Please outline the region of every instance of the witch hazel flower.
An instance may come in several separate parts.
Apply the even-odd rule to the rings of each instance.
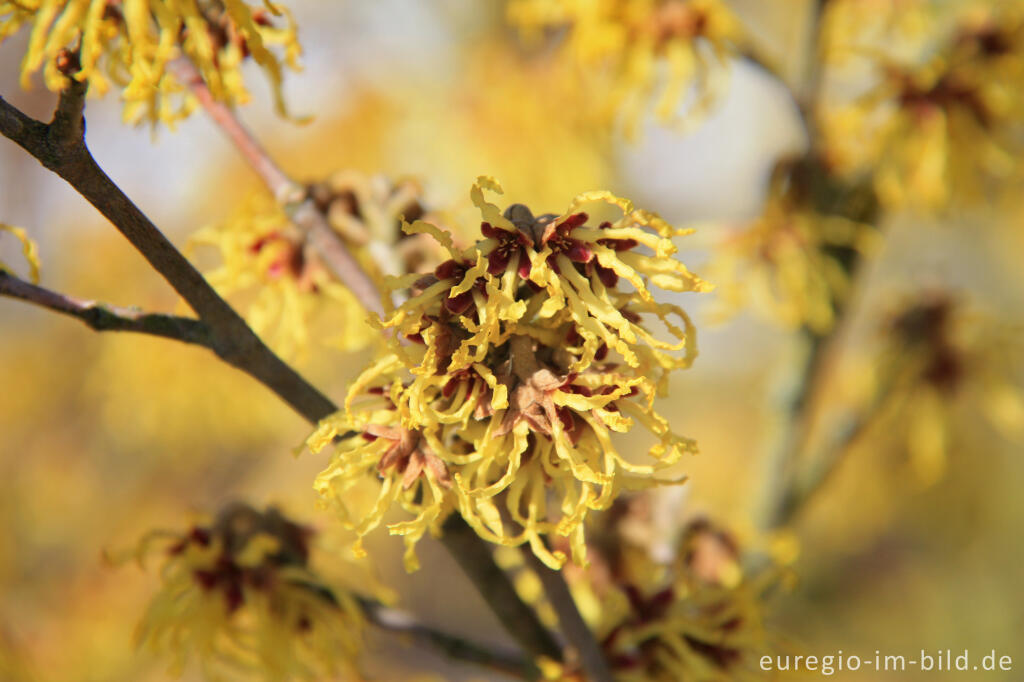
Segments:
[[[447,516],[457,511],[485,540],[508,546],[527,544],[549,567],[560,568],[569,557],[548,541],[553,536],[567,537],[574,562],[586,563],[584,524],[590,511],[608,508],[620,492],[684,480],[667,472],[686,454],[696,452],[696,443],[675,433],[654,408],[655,397],[664,390],[668,371],[689,366],[696,355],[695,329],[682,307],[655,299],[652,286],[677,292],[704,292],[711,287],[674,258],[676,232],[657,216],[605,191],[578,195],[562,215],[535,215],[528,207],[515,203],[503,211],[485,197],[484,191],[502,192],[494,178],[480,177],[470,193],[481,214],[480,240],[465,249],[456,248],[450,235],[422,220],[406,226],[408,233],[432,235],[451,256],[430,274],[391,278],[391,285],[408,297],[380,323],[392,338],[391,352],[372,364],[351,386],[343,411],[323,421],[308,443],[315,453],[333,445],[336,451],[314,487],[360,538],[382,524],[391,507],[400,506],[414,518],[388,525],[389,532],[406,537],[406,568],[416,569],[415,544],[428,531],[437,533]],[[639,463],[619,452],[614,435],[633,431],[637,426],[649,434],[648,462]],[[591,224],[589,205],[617,208],[619,218]],[[649,329],[650,319],[658,319],[671,341]],[[376,484],[373,495],[356,494]]]
[[[197,103],[171,66],[176,59],[186,58],[194,64],[215,99],[228,105],[243,104],[251,99],[242,72],[246,61],[255,61],[270,82],[277,112],[286,114],[282,86],[285,69],[299,70],[300,47],[294,22],[287,8],[270,2],[256,3],[234,0],[219,2],[168,2],[164,0],[3,0],[0,4],[0,42],[20,32],[28,33],[27,48],[21,63],[22,86],[28,88],[35,73],[42,71],[46,87],[57,92],[67,86],[69,77],[88,83],[95,94],[103,94],[113,86],[121,90],[125,122],[172,125],[190,115]],[[61,68],[73,51],[76,74],[65,73]]]

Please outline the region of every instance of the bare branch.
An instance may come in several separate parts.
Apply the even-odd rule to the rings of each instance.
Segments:
[[[384,312],[379,293],[376,286],[348,250],[337,233],[331,228],[322,212],[317,208],[311,199],[305,199],[294,211],[291,217],[293,222],[307,237],[309,243],[320,258],[336,278],[344,284],[367,310],[383,317]]]
[[[561,660],[562,654],[558,644],[541,622],[535,611],[521,600],[508,575],[495,564],[491,549],[460,516],[453,514],[443,525],[440,539],[468,577],[498,616],[502,625],[526,651],[536,657],[545,656],[555,660]]]
[[[581,666],[589,682],[614,682],[614,677],[605,656],[592,632],[583,619],[576,605],[563,574],[559,571],[552,570],[539,560],[530,548],[524,546],[522,552],[528,564],[538,577],[544,589],[545,594],[558,617],[561,631],[576,651]]]
[[[74,78],[80,69],[79,55],[64,48],[57,57],[57,68],[69,78],[69,84],[60,94],[58,102],[50,127],[52,141],[58,145],[72,147],[84,140],[84,115],[85,99],[88,87],[87,83]]]
[[[834,430],[834,436],[826,442],[821,452],[800,475],[793,474],[791,482],[784,490],[778,501],[773,517],[773,526],[780,527],[793,522],[807,506],[808,502],[828,485],[856,445],[876,422],[892,401],[894,382],[890,379],[881,386],[870,403],[858,412],[849,416],[841,427]]]
[[[187,84],[209,115],[237,149],[277,201],[289,212],[291,220],[307,238],[317,254],[334,276],[348,288],[366,309],[379,315],[385,314],[377,287],[349,251],[339,235],[331,228],[324,215],[306,195],[305,189],[286,175],[244,125],[231,108],[215,99],[195,66],[184,57],[171,63],[171,68],[182,82]]]
[[[209,327],[200,320],[171,315],[144,312],[138,309],[113,306],[108,304],[73,298],[27,282],[0,269],[0,295],[13,298],[66,315],[77,318],[95,331],[119,331],[134,332],[167,338],[202,346],[212,349],[212,335]]]
[[[824,81],[825,39],[824,20],[829,0],[812,0],[808,43],[805,52],[805,58],[803,82],[796,96],[796,102],[811,141],[812,150],[818,141],[816,110]]]
[[[169,68],[182,83],[189,87],[201,105],[232,142],[250,166],[259,176],[276,200],[283,205],[301,201],[304,195],[304,190],[290,179],[279,167],[259,143],[241,123],[230,108],[215,99],[198,70],[187,58],[182,57],[175,60],[169,64]]]
[[[360,604],[367,619],[379,628],[392,633],[405,636],[424,646],[438,651],[452,659],[483,666],[509,675],[526,679],[539,679],[541,673],[531,661],[514,652],[487,645],[483,645],[464,638],[437,630],[418,622],[408,613],[384,606],[378,602],[361,599]]]
[[[38,146],[40,138],[45,140],[48,135],[48,126],[42,122],[36,121],[8,103],[0,96],[0,133],[31,153],[29,145]]]
[[[68,89],[63,92],[52,124],[48,125],[29,119],[0,97],[0,111],[8,114],[9,120],[17,121],[20,127],[3,127],[4,114],[0,113],[0,132],[16,142],[49,169],[69,183],[104,215],[132,243],[204,320],[226,322],[237,316],[206,282],[201,275],[178,251],[159,230],[123,193],[97,165],[88,150],[82,137],[68,139],[67,134],[83,130],[83,125],[73,123],[72,110],[79,98],[77,94],[85,85],[73,80]]]
[[[61,96],[52,124],[45,124],[29,117],[0,97],[0,133],[17,143],[50,170],[65,180],[109,220],[188,303],[211,331],[211,348],[226,362],[248,373],[266,385],[302,415],[315,422],[337,411],[336,406],[273,353],[252,331],[245,322],[217,293],[163,234],[98,166],[87,148],[83,137],[84,125],[80,120],[81,103],[86,84],[73,80]]]

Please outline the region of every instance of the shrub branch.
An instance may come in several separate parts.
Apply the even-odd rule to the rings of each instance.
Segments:
[[[17,143],[44,166],[66,181],[112,223],[182,297],[210,329],[210,348],[225,362],[248,373],[271,389],[300,414],[315,422],[336,411],[334,404],[273,353],[255,334],[244,321],[164,235],[99,167],[86,146],[82,110],[87,85],[72,79],[69,86],[62,92],[52,121],[48,124],[32,119],[0,97],[0,133]]]
[[[180,58],[171,63],[171,67],[180,80],[188,86],[201,105],[222,132],[233,144],[272,195],[289,215],[292,222],[306,238],[323,262],[335,277],[347,287],[369,312],[384,315],[380,294],[375,284],[356,260],[301,185],[289,178],[240,120],[231,108],[215,99],[195,66],[188,59]]]
[[[85,144],[83,110],[87,85],[71,78],[69,86],[62,91],[52,122],[44,123],[31,118],[0,97],[0,133],[15,142],[47,168],[66,181],[112,223],[199,315],[195,322],[208,327],[209,346],[222,360],[254,376],[314,425],[339,408],[279,358],[256,335],[247,324],[97,164]],[[304,198],[292,212],[293,220],[310,235],[311,241],[339,277],[369,309],[380,311],[380,296],[371,282],[310,200]],[[475,581],[483,597],[509,633],[529,655],[559,657],[560,651],[531,608],[520,600],[513,589],[486,589]],[[463,551],[450,552],[469,576],[505,574],[496,565],[485,541],[474,534],[456,532],[466,523],[455,516],[446,525]],[[282,186],[269,186],[284,177],[258,144],[244,144],[243,153],[254,161],[260,159],[261,176],[276,197],[286,194]],[[252,138],[229,109],[217,106],[231,137],[237,143]],[[55,311],[70,314],[74,305],[43,296]],[[206,88],[201,82],[193,87]],[[491,588],[501,581],[491,581]]]
[[[95,331],[120,331],[141,333],[180,341],[186,343],[212,348],[212,337],[210,327],[198,319],[157,313],[148,313],[136,308],[127,308],[94,301],[79,299],[44,288],[23,280],[7,272],[0,270],[0,295],[21,300],[34,305],[78,319]]]

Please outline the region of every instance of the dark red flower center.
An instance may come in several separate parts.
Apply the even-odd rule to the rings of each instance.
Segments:
[[[528,279],[531,269],[531,265],[526,248],[532,245],[532,240],[525,234],[518,230],[514,232],[495,227],[484,221],[481,225],[481,232],[487,238],[496,240],[497,244],[488,254],[488,273],[494,276],[498,276],[505,272],[513,258],[518,255],[518,273],[521,278]]]

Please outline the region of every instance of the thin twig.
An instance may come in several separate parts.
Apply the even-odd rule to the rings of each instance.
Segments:
[[[272,352],[164,235],[99,167],[86,146],[81,111],[87,84],[71,79],[70,85],[62,92],[53,121],[47,124],[32,119],[0,97],[0,133],[17,143],[47,168],[65,180],[109,220],[184,299],[211,330],[211,349],[226,362],[248,373],[275,392],[298,412],[313,421],[322,419],[338,410],[335,405]]]
[[[824,63],[826,52],[824,21],[826,10],[829,0],[813,0],[810,20],[808,45],[805,51],[805,58],[803,82],[796,96],[796,102],[813,148],[818,139],[816,114],[818,102],[824,83]]]
[[[770,467],[765,474],[767,496],[761,518],[761,526],[767,530],[783,526],[795,517],[797,509],[792,506],[797,502],[802,503],[807,497],[797,490],[801,485],[801,474],[797,469],[807,451],[829,380],[838,364],[850,318],[850,310],[854,307],[848,299],[845,303],[837,303],[835,311],[836,321],[828,332],[820,334],[805,328],[801,332],[805,345],[806,356],[797,387],[790,399],[787,411],[789,417],[783,439],[769,463]],[[850,265],[850,274],[855,280],[860,271],[859,261]]]
[[[440,540],[457,561],[464,572],[497,615],[502,625],[525,650],[536,656],[545,656],[554,660],[561,660],[562,654],[559,645],[540,621],[535,611],[520,599],[509,576],[494,563],[492,550],[461,517],[453,514],[443,525]]]
[[[407,637],[427,647],[441,652],[449,658],[482,666],[513,676],[531,680],[539,678],[540,672],[533,663],[516,652],[504,650],[498,647],[480,644],[459,636],[437,630],[417,621],[408,613],[387,607],[375,601],[360,599],[359,603],[368,620],[382,630]]]
[[[868,430],[877,423],[879,418],[891,403],[896,382],[890,377],[877,391],[868,405],[848,418],[842,427],[835,429],[834,436],[822,447],[821,452],[800,476],[794,475],[791,483],[780,496],[775,514],[775,526],[782,526],[792,523],[818,493],[826,488],[847,457]]]
[[[541,562],[528,546],[524,546],[522,552],[528,564],[538,577],[544,589],[545,594],[558,617],[561,631],[576,651],[580,665],[589,682],[614,682],[614,677],[604,654],[592,632],[583,619],[576,605],[563,574],[559,571],[554,571]]]
[[[0,295],[18,299],[43,308],[79,319],[95,331],[121,331],[141,333],[175,340],[212,349],[212,336],[209,326],[197,319],[157,313],[146,313],[138,309],[120,307],[98,302],[78,299],[32,284],[0,269]]]
[[[187,58],[181,57],[170,63],[169,68],[181,82],[188,86],[204,109],[229,138],[254,172],[256,172],[278,202],[283,205],[301,201],[304,195],[304,190],[284,173],[260,144],[239,121],[231,109],[214,98],[197,68]]]
[[[384,312],[376,285],[352,255],[302,186],[289,178],[244,125],[231,108],[214,98],[198,70],[190,60],[180,58],[171,63],[171,67],[177,77],[189,87],[201,105],[241,154],[269,191],[286,211],[297,228],[305,235],[317,254],[334,276],[346,286],[366,309],[381,316]]]
[[[832,479],[849,452],[874,421],[875,412],[871,410],[852,419],[844,428],[837,430],[837,436],[824,450],[824,454],[818,457],[801,476],[793,476],[792,483],[784,487],[772,516],[771,527],[781,527],[792,523],[807,506],[808,502],[820,491],[827,487],[828,482]]]

